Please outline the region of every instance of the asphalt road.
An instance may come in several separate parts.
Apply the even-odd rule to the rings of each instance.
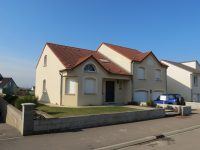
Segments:
[[[165,150],[198,150],[200,149],[200,145],[199,141],[200,137],[200,129],[195,129],[197,130],[194,130],[186,132],[172,136],[159,140],[155,141],[140,145],[130,147],[121,149],[122,150],[162,150],[160,149]]]
[[[200,114],[198,113],[187,117],[173,117],[153,120],[124,124],[108,126],[95,128],[91,128],[78,131],[74,132],[69,132],[49,134],[37,135],[23,137],[13,128],[9,126],[4,124],[0,124],[0,150],[88,150],[112,145],[142,138],[149,136],[155,135],[159,135],[160,133],[185,128],[196,125],[200,125]]]

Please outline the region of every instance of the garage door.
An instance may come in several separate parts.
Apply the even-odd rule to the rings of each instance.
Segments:
[[[147,100],[147,95],[148,95],[147,91],[136,91],[134,94],[134,101],[139,102],[146,102]]]
[[[164,93],[161,91],[156,91],[152,93],[152,100],[156,100],[158,97],[159,96]]]

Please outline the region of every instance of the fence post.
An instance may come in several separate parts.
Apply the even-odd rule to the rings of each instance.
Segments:
[[[22,106],[22,130],[21,128],[22,135],[29,135],[33,133],[34,125],[34,115],[33,111],[34,111],[35,104],[31,103],[23,103]]]

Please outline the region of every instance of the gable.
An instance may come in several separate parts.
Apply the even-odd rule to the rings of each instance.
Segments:
[[[40,55],[36,68],[36,70],[39,66],[39,68],[44,67],[44,58],[46,54],[47,58],[47,67],[52,63],[57,64],[55,65],[60,66],[57,68],[62,68],[64,69],[65,67],[60,61],[58,58],[53,52],[50,47],[46,44],[42,51],[41,55]]]
[[[157,59],[157,58],[153,53],[152,51],[148,56],[144,58],[143,62],[147,64],[148,66],[152,66],[153,65],[151,64],[156,65],[160,67],[167,68],[168,66]]]

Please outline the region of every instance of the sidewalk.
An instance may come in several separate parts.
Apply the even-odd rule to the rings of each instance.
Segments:
[[[200,125],[200,112],[196,112],[192,116],[182,117],[181,116],[165,118],[153,120],[138,122],[122,124],[102,127],[85,129],[80,131],[52,134],[38,135],[19,138],[19,139],[5,141],[0,141],[1,150],[9,150],[9,148],[15,147],[16,149],[25,150],[27,149],[32,150],[46,150],[44,149],[52,150],[56,150],[54,149],[61,150],[67,149],[80,150],[87,150],[99,148],[116,144],[135,140],[155,135],[158,135],[162,133],[181,129],[186,128],[197,125]]]

